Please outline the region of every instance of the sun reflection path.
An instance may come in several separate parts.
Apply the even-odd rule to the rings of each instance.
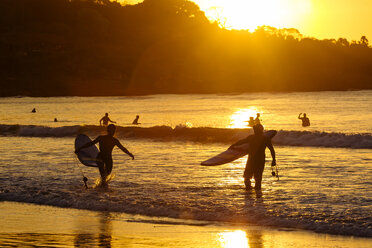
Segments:
[[[226,248],[248,248],[250,247],[248,241],[248,239],[246,235],[246,232],[239,230],[235,230],[237,231],[229,232],[224,232],[219,234],[219,240],[221,243],[221,247]]]
[[[230,123],[228,127],[231,128],[247,128],[248,126],[249,117],[251,117],[255,118],[257,113],[259,113],[259,111],[255,108],[251,108],[247,109],[240,109],[233,113],[230,118]]]

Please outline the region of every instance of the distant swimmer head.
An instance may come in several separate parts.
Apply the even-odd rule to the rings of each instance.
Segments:
[[[108,116],[108,113],[105,113],[105,116]]]
[[[112,136],[114,135],[116,130],[116,126],[113,124],[109,124],[107,127],[107,133]]]
[[[306,113],[304,113],[303,116],[306,117]]]
[[[264,128],[261,124],[257,124],[253,126],[254,133],[257,134],[263,134]]]

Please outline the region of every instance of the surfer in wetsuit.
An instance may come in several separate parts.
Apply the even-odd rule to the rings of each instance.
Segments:
[[[254,120],[255,125],[260,124],[261,124],[261,122],[259,118],[260,117],[260,113],[257,113],[256,118]]]
[[[261,124],[257,124],[253,126],[254,134],[249,136],[245,139],[239,141],[231,146],[232,147],[241,145],[245,143],[249,143],[249,149],[248,158],[246,166],[244,173],[244,182],[247,190],[252,188],[250,179],[254,176],[255,182],[255,189],[261,189],[261,185],[262,177],[263,172],[265,163],[265,150],[267,146],[271,152],[272,160],[272,166],[276,165],[275,151],[271,142],[270,138],[264,136],[264,129]]]
[[[249,121],[248,122],[248,126],[253,127],[255,125],[255,121],[253,117],[250,117]]]
[[[310,126],[310,121],[308,117],[307,117],[305,112],[303,115],[303,117],[301,117],[301,113],[302,114],[301,112],[298,117],[298,119],[301,119],[302,121],[302,126],[305,127]]]
[[[97,143],[99,143],[99,148],[100,152],[97,156],[97,161],[103,161],[99,163],[99,171],[101,176],[102,182],[105,182],[106,177],[111,173],[113,165],[112,155],[112,151],[115,146],[119,147],[123,151],[134,159],[134,155],[129,152],[120,142],[119,140],[113,137],[116,131],[116,127],[113,123],[107,126],[107,135],[98,136],[96,139],[84,145],[75,151],[76,154],[82,149],[88,147]]]
[[[104,115],[100,120],[100,127],[102,124],[102,122],[104,126],[107,126],[108,124],[108,122],[115,123],[117,122],[111,120],[108,116],[108,113],[105,113],[105,117]]]
[[[139,117],[139,115],[136,115],[136,117],[133,121],[132,124],[136,125],[140,124],[138,123]]]

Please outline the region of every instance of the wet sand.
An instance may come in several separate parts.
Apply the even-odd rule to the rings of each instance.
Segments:
[[[149,217],[117,213],[99,212],[80,210],[11,202],[0,202],[0,216],[1,220],[0,231],[0,247],[194,247],[205,248],[220,247],[231,248],[294,247],[359,247],[372,247],[372,239],[322,234],[292,229],[281,229],[265,227],[214,223],[210,223]]]

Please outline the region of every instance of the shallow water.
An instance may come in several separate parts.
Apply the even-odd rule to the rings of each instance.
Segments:
[[[372,237],[372,179],[371,128],[369,121],[372,111],[367,108],[372,101],[372,93],[368,91],[356,92],[338,92],[242,95],[225,96],[205,95],[162,95],[133,98],[118,97],[110,98],[10,98],[0,99],[0,148],[3,152],[0,158],[0,200],[5,200],[101,211],[111,211],[162,217],[229,223],[250,223],[267,226],[297,228],[324,233]],[[226,165],[211,167],[199,166],[200,162],[226,149],[230,143],[245,136],[249,131],[243,129],[248,114],[256,114],[252,109],[258,110],[267,129],[281,130],[273,140],[277,155],[280,180],[272,177],[269,162],[264,172],[263,191],[244,191],[242,175],[247,158],[242,158]],[[86,132],[92,137],[104,132],[104,128],[96,127],[97,121],[108,109],[112,119],[122,123],[130,123],[138,112],[142,124],[138,127],[123,124],[118,130],[118,136],[122,142],[137,158],[133,160],[116,148],[113,153],[115,178],[111,181],[108,189],[83,189],[82,174],[89,178],[88,184],[91,188],[98,177],[97,169],[79,165],[73,153],[74,138],[78,132]],[[297,118],[298,112],[307,112],[312,123],[311,128],[302,128]],[[63,121],[52,123],[54,116]],[[29,113],[34,106],[38,111],[34,114]],[[153,127],[164,125],[161,129]]]

